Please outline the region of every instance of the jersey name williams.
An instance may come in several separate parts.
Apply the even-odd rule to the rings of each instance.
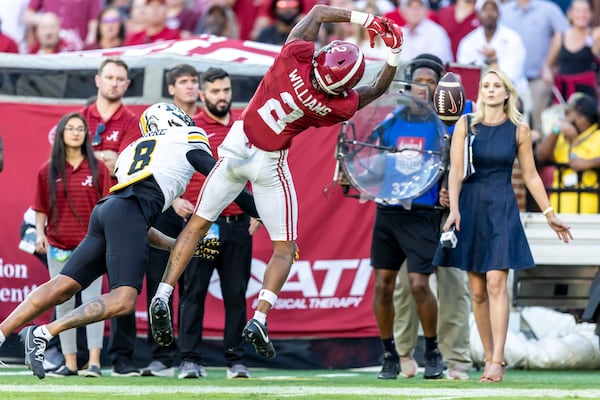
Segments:
[[[297,68],[290,72],[289,77],[297,99],[307,108],[311,111],[321,116],[325,116],[331,112],[331,109],[320,102],[310,93],[308,88],[302,77],[298,75],[298,71]]]

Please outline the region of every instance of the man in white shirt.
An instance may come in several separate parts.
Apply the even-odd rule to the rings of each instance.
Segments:
[[[401,14],[407,22],[403,29],[405,39],[400,57],[401,60],[409,62],[422,53],[426,49],[429,54],[433,54],[441,59],[443,63],[453,62],[453,56],[451,48],[451,43],[447,33],[440,25],[428,19],[429,9],[429,0],[403,0],[400,2]]]
[[[476,12],[481,25],[468,34],[460,41],[457,53],[457,63],[462,64],[471,64],[486,67],[495,67],[506,73],[516,87],[523,106],[524,113],[528,114],[531,108],[531,98],[527,80],[524,71],[526,55],[526,50],[519,34],[513,30],[499,23],[500,10],[497,0],[478,0],[476,4]]]

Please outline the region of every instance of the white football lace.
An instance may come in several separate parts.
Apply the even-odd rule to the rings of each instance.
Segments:
[[[446,91],[442,90],[439,92],[438,103],[438,112],[443,113],[445,112],[445,99]]]

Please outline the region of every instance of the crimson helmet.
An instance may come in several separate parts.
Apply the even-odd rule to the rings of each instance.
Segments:
[[[351,43],[335,40],[325,46],[316,53],[313,59],[314,74],[318,83],[323,90],[332,95],[338,95],[352,88],[359,82],[363,75],[365,70],[365,63],[363,54],[357,46]]]

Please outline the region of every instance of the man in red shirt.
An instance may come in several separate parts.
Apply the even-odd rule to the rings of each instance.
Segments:
[[[368,14],[339,8],[317,5],[293,28],[280,54],[266,74],[239,120],[235,121],[219,149],[219,160],[209,175],[201,191],[195,212],[178,238],[161,283],[150,306],[152,333],[157,342],[167,345],[173,340],[173,331],[167,304],[176,283],[191,258],[198,240],[202,239],[227,205],[251,182],[258,212],[272,240],[274,251],[265,271],[262,288],[259,292],[257,310],[242,332],[243,337],[253,345],[258,353],[268,358],[275,357],[275,350],[268,337],[266,315],[274,305],[278,295],[287,278],[297,252],[296,237],[298,206],[293,182],[287,163],[287,154],[293,138],[311,127],[330,126],[349,119],[359,109],[367,105],[385,92],[395,75],[402,43],[402,32],[399,27],[386,19]],[[356,45],[335,40],[315,54],[314,41],[323,22],[352,22],[366,27],[372,40],[379,35],[391,49],[390,56],[373,84],[354,88],[364,74],[364,57]]]
[[[133,33],[125,38],[125,46],[144,44],[168,40],[181,39],[180,32],[177,30],[168,28],[166,25],[167,21],[167,8],[164,0],[147,0],[145,5],[144,14],[144,28],[142,31]]]
[[[130,83],[128,66],[123,60],[116,58],[107,58],[101,64],[95,77],[95,82],[98,89],[95,102],[84,108],[81,112],[87,121],[92,139],[92,144],[96,158],[104,162],[113,177],[114,169],[118,153],[130,143],[140,137],[138,121],[134,114],[123,105],[123,98]]]

